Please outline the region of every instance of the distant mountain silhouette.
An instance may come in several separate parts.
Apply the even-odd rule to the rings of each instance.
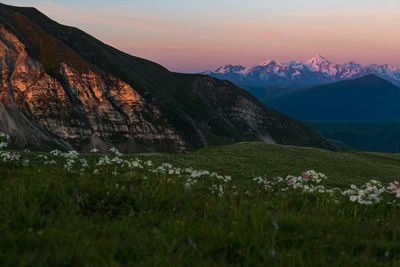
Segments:
[[[375,152],[381,152],[400,153],[400,122],[351,122],[347,121],[343,122],[337,121],[307,121],[307,123],[329,140],[335,144],[345,149],[357,150]]]
[[[344,121],[400,121],[400,88],[385,80],[373,75],[368,75],[357,79],[293,90],[264,101],[266,105],[299,120]]]

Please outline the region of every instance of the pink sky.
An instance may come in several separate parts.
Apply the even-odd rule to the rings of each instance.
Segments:
[[[305,60],[319,53],[334,63],[343,63],[353,60],[361,64],[383,64],[400,65],[400,18],[400,2],[388,0],[375,1],[369,0],[337,1],[297,0],[266,1],[258,0],[195,0],[185,1],[181,0],[127,1],[88,1],[84,4],[75,0],[69,2],[57,0],[16,1],[10,0],[7,4],[34,6],[58,22],[80,28],[106,43],[131,54],[158,62],[173,71],[188,72],[198,72],[209,69],[213,69],[224,64],[241,64],[249,66],[271,59],[284,62],[291,60]]]

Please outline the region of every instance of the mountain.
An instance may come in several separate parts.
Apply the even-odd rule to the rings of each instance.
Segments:
[[[289,89],[276,86],[257,87],[255,86],[248,86],[247,85],[246,90],[253,95],[258,99],[262,101],[264,100],[283,93],[287,91],[289,91]]]
[[[208,76],[173,73],[153,62],[126,54],[107,45],[78,29],[58,24],[33,8],[14,7],[0,4],[0,130],[11,135],[14,146],[43,149],[60,148],[87,151],[95,147],[105,151],[114,145],[124,152],[157,151],[185,151],[212,145],[228,144],[236,142],[260,140],[273,143],[333,148],[333,146],[308,126],[266,107],[247,92],[226,81],[222,81]]]
[[[264,101],[265,104],[298,120],[343,121],[400,121],[400,88],[387,81],[380,78],[372,74],[357,79],[299,89],[295,89],[286,93],[271,98]]]
[[[327,121],[307,121],[307,123],[332,142],[343,148],[357,150],[373,152],[381,152],[400,153],[400,122],[369,122]]]
[[[400,69],[389,65],[373,65],[363,66],[352,61],[343,65],[339,64],[334,64],[323,57],[318,55],[304,62],[296,61],[292,61],[285,63],[280,63],[274,60],[270,60],[250,68],[239,65],[235,66],[227,65],[220,67],[214,71],[207,71],[202,73],[221,79],[228,80],[246,89],[253,87],[263,88],[273,86],[289,89],[305,87],[315,85],[330,83],[345,80],[355,79],[370,74],[374,74],[395,84],[400,86]]]

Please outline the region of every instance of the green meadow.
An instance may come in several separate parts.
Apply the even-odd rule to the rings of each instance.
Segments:
[[[352,184],[360,186],[373,178],[385,183],[397,180],[400,175],[399,155],[352,152],[333,152],[325,150],[255,143],[241,143],[236,145],[208,148],[185,154],[159,154],[121,155],[117,152],[109,155],[84,155],[57,152],[47,153],[2,151],[0,157],[0,265],[5,266],[115,266],[123,265],[156,266],[321,266],[345,266],[359,264],[366,266],[394,266],[400,264],[400,211],[397,204],[389,204],[385,201],[371,205],[362,205],[339,194],[307,193],[295,189],[270,191],[252,180],[260,175],[267,180],[290,174],[297,176],[310,169],[324,173],[328,177],[322,184],[327,188],[347,188]]]

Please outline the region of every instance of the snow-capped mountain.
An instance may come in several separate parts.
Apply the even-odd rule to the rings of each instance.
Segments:
[[[241,65],[225,65],[220,67],[214,71],[207,71],[202,73],[221,79],[225,79],[244,87],[260,87],[277,86],[287,88],[298,88],[312,85],[328,83],[344,80],[355,79],[370,74],[374,74],[395,84],[400,86],[400,68],[395,67],[388,65],[364,65],[358,64],[353,61],[345,64],[334,64],[323,57],[318,55],[306,61],[293,61],[282,63],[272,60],[268,60],[258,65],[248,68]]]

